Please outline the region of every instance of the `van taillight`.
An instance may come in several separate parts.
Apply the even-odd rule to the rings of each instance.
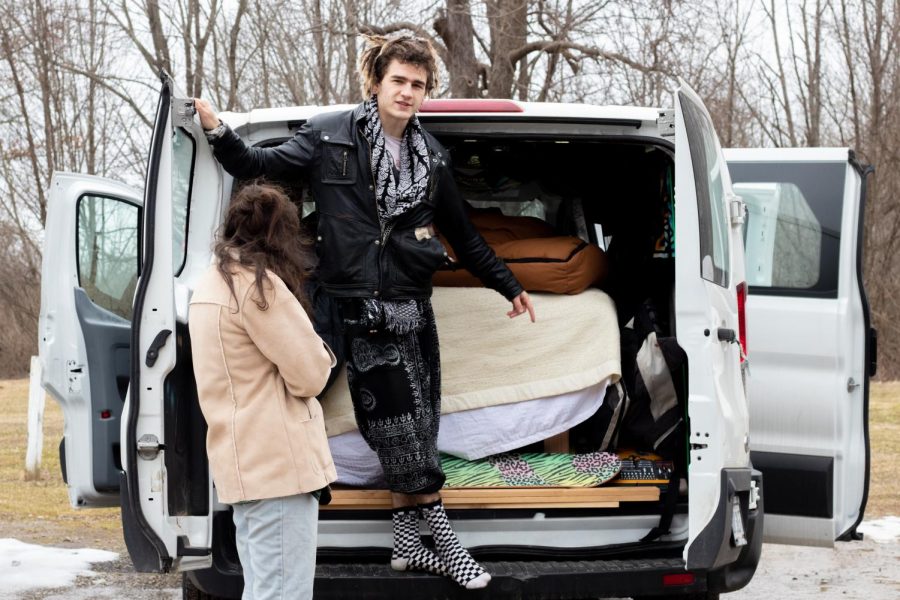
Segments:
[[[741,347],[741,362],[743,363],[747,356],[748,349],[747,345],[746,324],[745,314],[747,297],[747,286],[746,282],[742,282],[736,288],[737,294],[738,314],[739,340]]]
[[[663,576],[663,586],[685,586],[694,584],[696,579],[694,574],[690,572],[683,573],[667,574]]]

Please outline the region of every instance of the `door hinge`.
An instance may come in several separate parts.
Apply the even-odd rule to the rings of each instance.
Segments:
[[[156,458],[162,448],[157,437],[152,434],[144,434],[138,439],[136,444],[138,455],[143,459],[148,460],[152,460]]]
[[[742,225],[745,221],[746,215],[746,204],[740,196],[734,195],[729,196],[729,208],[731,223],[734,226]]]
[[[172,98],[170,102],[170,108],[172,124],[173,129],[180,128],[188,129],[193,125],[196,112],[193,98]]]
[[[658,129],[661,136],[666,137],[671,137],[675,135],[675,113],[674,109],[668,109],[659,111],[657,121]]]

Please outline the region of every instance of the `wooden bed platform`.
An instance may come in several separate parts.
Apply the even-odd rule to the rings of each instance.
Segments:
[[[617,508],[621,502],[654,502],[659,500],[660,488],[652,485],[606,485],[599,487],[565,488],[555,487],[549,488],[531,487],[509,488],[444,488],[441,493],[444,504],[448,509],[479,508],[507,509],[512,508],[539,509],[562,508]],[[362,509],[391,509],[390,491],[366,489],[332,487],[332,503],[320,506],[321,510]]]

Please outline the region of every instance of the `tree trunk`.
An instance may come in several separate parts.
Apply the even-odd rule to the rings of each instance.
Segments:
[[[449,88],[451,98],[480,98],[479,79],[479,65],[475,55],[474,42],[475,36],[469,0],[447,0],[446,9],[440,13],[433,26],[447,48],[447,57],[446,66],[450,76]]]
[[[491,39],[490,55],[491,61],[488,82],[488,96],[494,98],[512,98],[516,67],[510,57],[514,51],[524,46],[527,41],[527,0],[486,0],[487,15]]]

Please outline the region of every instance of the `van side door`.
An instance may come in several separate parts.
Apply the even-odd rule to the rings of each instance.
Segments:
[[[139,271],[141,249],[139,239],[142,211],[141,191],[121,183],[89,175],[55,172],[51,180],[42,260],[39,347],[42,386],[61,406],[64,416],[64,435],[59,447],[61,466],[71,505],[75,507],[118,506],[121,466],[120,437],[121,417],[129,381],[132,303]]]
[[[725,152],[736,191],[749,206],[745,231],[749,293],[747,313],[752,374],[749,384],[751,415],[751,459],[755,467],[764,473],[766,542],[830,546],[837,540],[857,539],[856,528],[864,515],[869,475],[868,407],[869,377],[875,373],[875,348],[861,266],[866,171],[847,148],[809,148],[801,149],[731,149]]]

